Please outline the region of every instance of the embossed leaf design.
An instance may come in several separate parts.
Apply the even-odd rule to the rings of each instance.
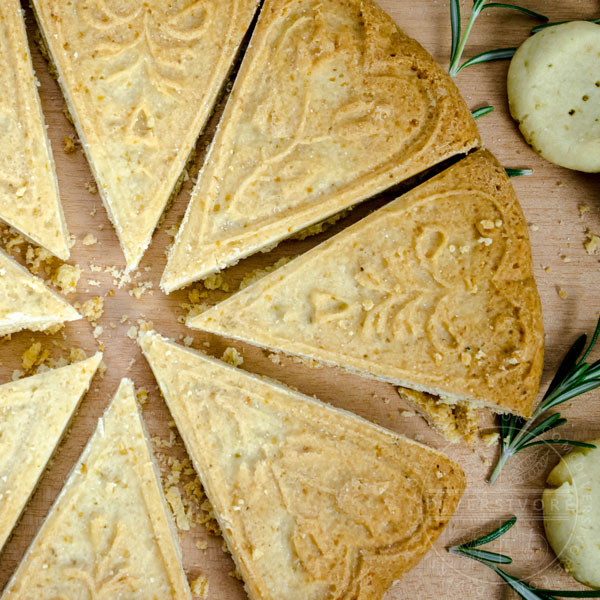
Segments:
[[[149,86],[162,94],[174,96],[181,92],[185,78],[184,58],[192,53],[195,43],[202,37],[216,10],[216,2],[208,0],[182,0],[166,3],[143,3],[136,0],[113,2],[109,0],[89,0],[77,8],[83,20],[96,31],[101,42],[95,49],[106,62],[106,79],[123,79],[136,69],[143,69],[145,76],[139,80],[145,82],[138,99],[139,106],[149,95],[144,86]],[[131,128],[135,128],[141,113],[136,110],[131,117]],[[145,105],[144,110],[150,109]]]
[[[69,577],[79,581],[85,586],[90,600],[112,600],[128,588],[132,592],[136,590],[139,578],[134,572],[128,547],[131,539],[131,534],[122,522],[110,522],[104,515],[97,515],[91,518],[89,525],[89,538],[93,551],[93,564],[87,568],[83,567],[72,568],[68,572]]]

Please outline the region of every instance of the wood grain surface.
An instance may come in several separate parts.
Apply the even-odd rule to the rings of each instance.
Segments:
[[[179,223],[189,199],[191,180],[185,186],[167,212],[142,263],[138,280],[119,288],[111,274],[90,271],[90,265],[124,267],[124,260],[98,195],[89,194],[85,186],[93,179],[81,150],[66,155],[63,137],[76,135],[63,114],[63,98],[34,42],[34,22],[28,12],[28,29],[44,110],[55,156],[62,199],[70,232],[76,237],[70,262],[85,270],[76,292],[67,298],[72,302],[83,302],[93,296],[104,296],[106,310],[98,323],[104,332],[95,339],[92,325],[85,319],[71,324],[54,336],[22,332],[0,343],[0,382],[9,381],[15,369],[21,369],[21,354],[37,340],[55,356],[66,356],[70,347],[81,347],[90,355],[102,342],[108,369],[103,378],[96,377],[67,436],[59,448],[12,537],[0,554],[0,590],[4,587],[43,520],[122,377],[129,377],[150,393],[143,414],[151,435],[168,439],[170,416],[147,364],[127,332],[140,318],[152,321],[157,331],[180,340],[185,336],[193,336],[193,345],[219,357],[228,346],[234,345],[243,353],[245,370],[268,375],[403,434],[447,451],[467,472],[468,489],[451,524],[419,566],[394,585],[385,598],[477,598],[496,599],[513,597],[493,574],[477,563],[446,554],[445,547],[488,529],[510,514],[518,515],[518,525],[493,547],[511,554],[515,563],[507,570],[545,587],[578,589],[576,583],[559,567],[543,535],[540,497],[546,475],[556,462],[559,453],[551,449],[531,450],[513,459],[492,489],[484,482],[498,449],[480,443],[473,448],[450,445],[426,426],[422,419],[401,414],[409,408],[390,385],[362,379],[331,368],[312,369],[287,357],[275,365],[264,351],[186,329],[180,322],[189,289],[164,296],[157,287],[165,262],[165,250],[173,238],[166,231]],[[555,369],[558,361],[578,333],[592,330],[600,307],[599,256],[588,255],[583,247],[586,229],[600,234],[600,176],[567,171],[542,160],[527,147],[508,113],[505,82],[508,62],[475,66],[459,74],[457,82],[470,108],[492,103],[497,110],[478,121],[485,146],[494,152],[506,167],[533,167],[534,175],[513,180],[530,226],[535,273],[543,304],[547,348],[544,386]],[[222,548],[222,539],[208,535],[203,525],[181,533],[185,569],[191,580],[203,574],[210,583],[210,600],[240,600],[246,597],[241,583],[230,575],[234,564]],[[379,0],[381,4],[407,33],[419,40],[443,66],[447,67],[450,44],[449,2],[445,0]],[[487,49],[517,45],[526,39],[533,22],[521,14],[489,9],[479,18],[467,47],[466,58]],[[360,206],[351,216],[323,234],[301,241],[284,242],[270,253],[251,257],[223,274],[232,291],[246,272],[272,264],[282,257],[300,254],[373,209],[386,198]],[[563,407],[569,421],[563,433],[580,440],[600,436],[600,394],[592,393]],[[597,16],[600,8],[598,0],[524,0],[524,4],[557,20]],[[198,143],[199,158],[194,177],[218,119],[219,110]],[[138,300],[128,292],[148,280],[154,285]],[[179,440],[170,448],[157,448],[158,453],[185,456]],[[213,290],[205,301],[212,305],[226,294]],[[95,245],[83,245],[82,240],[90,232],[99,239]],[[482,416],[483,430],[492,431],[493,419]],[[463,0],[464,18],[473,2]],[[195,543],[208,541],[207,550],[199,550]]]

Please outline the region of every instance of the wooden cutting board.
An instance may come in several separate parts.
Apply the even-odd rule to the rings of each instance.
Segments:
[[[99,199],[85,188],[93,179],[81,150],[66,155],[64,137],[75,133],[63,114],[63,98],[35,44],[31,43],[45,114],[54,151],[63,203],[70,231],[76,238],[71,261],[85,270],[76,292],[68,300],[81,303],[93,296],[104,296],[106,310],[98,323],[104,331],[96,340],[92,325],[85,320],[69,324],[64,331],[53,336],[23,332],[0,344],[0,382],[9,381],[15,369],[21,369],[21,354],[38,339],[55,357],[67,355],[70,347],[81,347],[90,355],[102,342],[108,369],[103,379],[96,377],[65,441],[61,445],[13,536],[0,555],[0,590],[4,587],[40,525],[122,377],[131,377],[138,387],[145,387],[150,395],[143,411],[151,435],[169,440],[171,419],[150,371],[128,331],[141,319],[151,320],[158,332],[180,339],[191,335],[194,346],[219,357],[230,344],[225,340],[188,330],[177,320],[186,312],[180,305],[187,301],[187,290],[164,296],[157,287],[165,262],[165,249],[172,239],[167,231],[180,222],[190,195],[190,180],[167,212],[141,265],[139,280],[119,288],[113,276],[103,271],[105,266],[125,266],[118,243]],[[448,555],[444,548],[493,527],[510,514],[518,515],[518,525],[495,546],[515,559],[509,571],[545,587],[568,588],[577,586],[556,562],[543,534],[540,496],[546,475],[559,457],[553,449],[530,450],[513,460],[493,488],[486,482],[497,448],[451,446],[426,426],[422,418],[401,413],[411,409],[401,401],[392,386],[362,379],[331,368],[313,369],[285,357],[276,365],[264,351],[236,343],[244,358],[243,369],[268,375],[401,433],[446,451],[466,469],[469,487],[452,522],[424,560],[389,591],[386,598],[509,598],[509,593],[484,566]],[[493,103],[496,112],[479,120],[483,142],[508,167],[533,167],[534,175],[513,180],[530,226],[535,272],[543,304],[547,349],[544,383],[548,382],[560,358],[578,333],[592,330],[600,307],[599,256],[588,256],[583,246],[587,229],[600,234],[600,177],[563,170],[540,159],[526,146],[508,113],[505,90],[507,62],[475,66],[459,74],[457,82],[470,108]],[[219,538],[208,536],[202,524],[180,533],[185,567],[191,580],[203,574],[209,580],[211,600],[236,600],[246,598],[241,583],[229,574],[234,567]],[[443,66],[447,67],[450,44],[449,2],[445,0],[380,0],[381,4],[407,33],[419,40]],[[517,45],[525,39],[534,23],[523,15],[506,11],[488,10],[479,18],[467,47],[467,57],[488,49]],[[304,240],[285,242],[270,253],[251,257],[225,273],[225,280],[234,291],[245,273],[275,263],[280,257],[300,254],[362,216],[374,206],[368,202],[340,224],[321,235]],[[562,432],[579,440],[600,436],[600,394],[593,393],[564,407],[569,421]],[[525,5],[559,20],[598,15],[598,0],[526,0]],[[178,439],[170,448],[158,443],[156,450],[160,455],[185,456]],[[217,121],[216,116],[199,142],[200,160]],[[148,281],[152,286],[138,300],[128,292]],[[212,304],[227,294],[214,290],[205,301]],[[83,238],[91,232],[99,241],[94,245],[82,245]],[[484,429],[492,431],[493,419],[483,418]],[[28,12],[30,42],[36,29]],[[473,3],[465,0],[462,4],[465,18]],[[90,264],[101,266],[100,272],[91,272]],[[196,548],[205,541],[209,544],[206,550]]]

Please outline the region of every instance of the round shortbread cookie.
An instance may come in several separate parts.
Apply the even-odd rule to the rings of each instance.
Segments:
[[[508,76],[508,96],[511,115],[519,122],[522,134],[536,152],[551,162],[572,169],[589,172],[600,172],[600,25],[588,22],[577,21],[544,29],[523,43],[511,61]]]
[[[596,449],[577,448],[563,458],[548,476],[547,483],[549,487],[543,491],[543,510],[545,530],[550,544],[565,568],[578,581],[591,587],[600,589],[600,439],[589,442],[597,446]]]

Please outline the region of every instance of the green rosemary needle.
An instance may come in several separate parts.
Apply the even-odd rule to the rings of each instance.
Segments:
[[[490,105],[487,105],[473,110],[472,113],[474,119],[477,119],[490,113],[494,111],[494,107]]]
[[[573,398],[600,387],[600,359],[590,364],[585,362],[596,343],[600,334],[600,318],[590,343],[586,348],[587,337],[584,333],[574,343],[563,360],[545,394],[530,418],[526,419],[513,415],[500,415],[500,434],[501,454],[489,480],[490,485],[495,482],[507,461],[517,453],[530,447],[549,444],[558,444],[590,448],[595,448],[595,445],[564,439],[536,439],[543,434],[564,424],[568,421],[558,413],[547,413],[553,408]]]
[[[524,169],[516,168],[505,168],[505,170],[507,174],[510,178],[521,176],[528,176],[533,174],[533,170],[528,168],[522,168]]]
[[[600,598],[600,590],[570,591],[552,590],[537,588],[507,573],[496,565],[501,564],[512,564],[512,558],[502,554],[479,549],[478,547],[491,542],[498,538],[511,529],[518,519],[513,516],[499,527],[486,535],[466,543],[448,548],[448,552],[454,555],[473,559],[487,566],[503,579],[520,597],[526,600],[555,600],[559,598]]]
[[[488,8],[504,8],[520,12],[542,21],[549,21],[546,16],[516,5],[496,2],[490,2],[486,0],[475,0],[464,35],[461,38],[461,17],[459,0],[451,0],[450,6],[451,18],[452,40],[449,74],[453,78],[463,69],[471,65],[510,58],[514,55],[516,48],[504,48],[484,52],[468,60],[461,64],[461,60],[467,40],[471,32],[475,21],[481,12]]]

